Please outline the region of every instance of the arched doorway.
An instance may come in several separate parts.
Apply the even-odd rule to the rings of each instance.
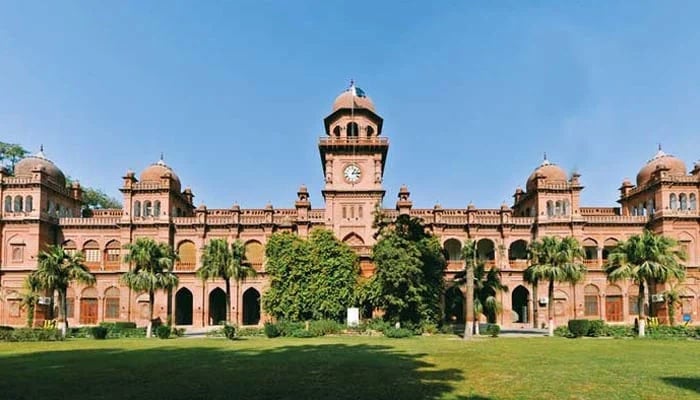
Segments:
[[[209,325],[217,325],[221,322],[226,320],[226,295],[224,291],[220,288],[216,288],[210,292],[209,299]]]
[[[517,314],[517,323],[528,323],[529,308],[528,301],[530,295],[528,289],[520,285],[514,289],[512,293],[512,302],[511,307],[512,311]]]
[[[192,293],[188,289],[183,287],[177,291],[175,298],[175,325],[192,325],[193,321],[193,298]]]
[[[243,325],[257,325],[260,321],[260,294],[257,290],[253,288],[249,288],[244,292],[243,297],[243,314],[242,319]]]
[[[447,289],[445,293],[445,308],[444,313],[447,323],[464,323],[465,319],[464,310],[465,306],[464,303],[465,297],[461,290],[458,287],[454,286]]]

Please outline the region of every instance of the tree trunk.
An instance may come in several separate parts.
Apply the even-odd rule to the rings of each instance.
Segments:
[[[467,263],[466,266],[466,276],[465,305],[466,309],[465,318],[465,326],[464,339],[469,339],[473,336],[474,318],[474,266]]]
[[[553,305],[554,287],[554,280],[549,280],[548,293],[548,323],[549,337],[554,336],[554,309]]]
[[[58,291],[59,295],[59,309],[60,319],[62,320],[61,327],[61,332],[63,337],[65,338],[67,334],[68,327],[67,314],[67,300],[66,302],[67,289],[61,289]]]
[[[230,279],[226,278],[228,279],[223,279],[225,280],[226,296],[226,319],[227,323],[231,324],[231,300],[230,283]]]
[[[235,323],[237,324],[239,323],[240,309],[240,303],[239,299],[240,291],[240,281],[236,280],[236,302]]]
[[[153,320],[154,312],[154,293],[151,289],[151,291],[149,291],[149,321],[147,327],[147,331],[146,336],[151,339],[152,335]]]
[[[645,297],[645,293],[644,282],[642,281],[639,285],[638,308],[639,308],[638,317],[638,337],[645,337],[645,324],[646,320],[644,307]]]
[[[538,310],[539,306],[538,299],[538,285],[536,281],[532,286],[533,292],[532,302],[533,318],[533,328],[537,329],[538,327],[538,315],[539,317]]]

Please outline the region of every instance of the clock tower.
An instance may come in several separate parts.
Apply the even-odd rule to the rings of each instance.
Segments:
[[[384,168],[389,144],[387,138],[381,137],[383,120],[376,112],[373,102],[363,91],[351,82],[350,87],[336,98],[331,114],[324,119],[325,132],[326,136],[320,139],[319,148],[325,180],[323,194],[325,202],[326,224],[341,240],[358,249],[361,253],[374,243],[372,223],[374,208],[382,202],[385,192],[382,185]]]

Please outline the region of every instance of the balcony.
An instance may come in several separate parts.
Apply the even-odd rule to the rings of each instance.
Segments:
[[[601,260],[597,259],[585,259],[584,262],[584,266],[587,268],[599,268],[601,265]]]
[[[194,271],[195,269],[196,263],[190,262],[177,262],[175,266],[175,271],[178,272],[185,272]]]
[[[511,269],[523,270],[527,268],[528,264],[528,260],[524,259],[513,259],[509,261]]]

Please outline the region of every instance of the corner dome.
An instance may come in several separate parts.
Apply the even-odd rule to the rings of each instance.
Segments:
[[[161,181],[164,176],[169,176],[173,184],[176,191],[180,192],[181,188],[181,183],[179,178],[172,168],[165,164],[164,160],[162,158],[156,163],[152,164],[142,171],[140,178],[140,182],[152,182],[156,183]]]
[[[537,177],[543,176],[546,183],[555,184],[559,183],[565,185],[568,181],[568,175],[562,168],[555,164],[550,162],[545,156],[544,160],[527,179],[526,186],[526,190],[531,192],[535,187]]]
[[[659,149],[655,156],[646,163],[640,170],[636,177],[637,186],[640,187],[648,183],[651,179],[651,177],[655,170],[660,167],[668,168],[668,174],[672,176],[682,176],[686,175],[686,167],[684,162],[680,159],[664,152],[659,147]]]
[[[350,87],[338,96],[333,103],[332,112],[342,109],[366,109],[376,113],[374,105],[372,101],[361,88],[355,86],[352,81]]]
[[[66,185],[66,179],[63,173],[52,161],[47,158],[43,152],[43,146],[40,151],[21,160],[15,165],[14,174],[17,177],[31,177],[34,170],[41,170],[42,172],[55,180],[58,185],[62,187]]]

